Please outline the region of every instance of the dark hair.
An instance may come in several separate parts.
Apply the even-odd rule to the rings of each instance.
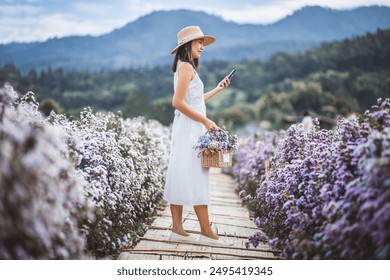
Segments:
[[[179,47],[176,54],[173,62],[172,67],[173,72],[176,72],[177,64],[178,61],[187,62],[191,64],[195,69],[197,69],[199,65],[199,59],[197,58],[193,58],[192,55],[192,41],[191,41]]]

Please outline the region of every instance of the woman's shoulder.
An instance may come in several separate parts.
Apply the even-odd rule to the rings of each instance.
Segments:
[[[183,62],[182,61],[180,65],[178,61],[177,71],[175,72],[179,74],[180,77],[180,73],[184,73],[189,75],[191,72],[191,81],[194,78],[197,73],[193,66],[189,63],[187,62]]]
[[[189,62],[185,62],[179,61],[177,64],[177,73],[180,69],[184,69],[188,71],[191,70],[191,71],[195,69],[193,67]]]

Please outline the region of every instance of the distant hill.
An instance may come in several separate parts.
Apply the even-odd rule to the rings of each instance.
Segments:
[[[221,95],[207,103],[207,114],[220,125],[232,123],[240,125],[253,120],[259,121],[267,120],[276,128],[282,128],[284,116],[297,115],[304,110],[309,109],[323,116],[334,119],[339,115],[347,116],[351,112],[358,112],[362,113],[376,103],[377,98],[390,98],[390,46],[390,28],[340,41],[325,43],[318,47],[294,54],[283,53],[277,54],[263,61],[251,60],[237,62],[221,61],[202,62],[198,72],[207,90],[211,89],[232,69],[236,67],[237,71],[230,87]],[[126,118],[142,115],[148,118],[154,118],[169,126],[173,117],[172,96],[173,92],[172,81],[172,71],[166,65],[149,68],[132,68],[109,71],[86,72],[82,71],[66,72],[60,69],[48,69],[39,73],[35,71],[22,75],[14,65],[9,64],[0,68],[0,85],[8,82],[19,92],[23,94],[29,91],[36,93],[37,101],[47,107],[61,108],[52,101],[55,100],[69,114],[78,115],[83,108],[90,107],[97,111],[121,111]]]
[[[50,66],[54,68],[61,67],[67,70],[111,70],[123,68],[170,63],[173,58],[168,54],[175,45],[177,30],[188,25],[200,25],[204,32],[216,36],[218,40],[216,44],[210,46],[202,59],[210,60],[215,59],[221,59],[233,61],[256,58],[264,59],[280,51],[293,52],[304,50],[318,45],[324,42],[349,38],[369,32],[373,32],[378,28],[385,29],[390,28],[390,8],[381,6],[362,7],[357,9],[340,11],[315,6],[302,8],[291,15],[271,25],[238,24],[233,22],[228,22],[219,17],[201,12],[185,10],[163,11],[154,12],[109,33],[98,37],[88,36],[75,36],[51,39],[45,42],[29,43],[13,43],[0,45],[0,65],[13,62],[24,74],[31,69],[42,70]]]

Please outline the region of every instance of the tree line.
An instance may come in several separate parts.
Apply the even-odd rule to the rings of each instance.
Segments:
[[[375,33],[367,33],[366,35],[338,42],[327,43],[307,51],[293,54],[287,53],[279,53],[264,61],[256,60],[246,60],[236,63],[225,61],[216,61],[200,63],[199,73],[207,90],[213,88],[233,68],[238,69],[230,87],[219,96],[208,103],[208,114],[221,125],[236,128],[244,126],[252,122],[259,123],[265,128],[279,129],[286,126],[285,117],[291,115],[299,115],[303,110],[308,110],[315,114],[335,119],[340,115],[345,116],[354,112],[362,113],[379,98],[390,97],[390,43],[390,30],[379,30]],[[53,109],[67,114],[76,115],[86,107],[90,107],[98,111],[121,111],[124,117],[144,116],[148,119],[156,119],[167,125],[172,121],[173,113],[171,102],[173,91],[171,65],[94,72],[84,71],[65,72],[62,68],[54,69],[50,68],[40,72],[33,70],[24,75],[11,63],[0,68],[0,84],[8,82],[22,94],[32,90],[35,94],[43,112],[47,112]]]

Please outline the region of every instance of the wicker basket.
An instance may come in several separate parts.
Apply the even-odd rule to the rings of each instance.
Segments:
[[[233,152],[228,150],[217,151],[209,149],[202,151],[201,156],[201,163],[203,167],[213,167],[217,168],[230,167],[232,166],[232,160]]]

